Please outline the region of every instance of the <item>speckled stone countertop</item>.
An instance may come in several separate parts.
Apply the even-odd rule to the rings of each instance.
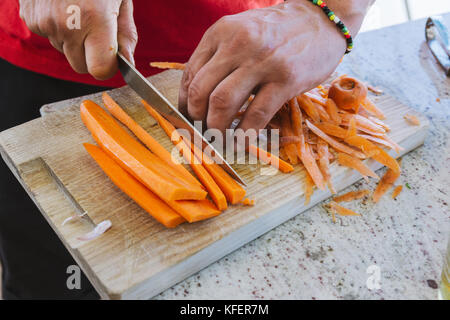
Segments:
[[[356,76],[394,96],[399,100],[426,115],[430,122],[430,130],[424,145],[403,157],[403,171],[398,183],[408,183],[411,189],[405,188],[396,201],[387,196],[375,205],[370,201],[352,202],[345,205],[361,213],[363,217],[345,217],[334,224],[320,204],[290,220],[156,297],[158,299],[436,299],[437,292],[447,239],[450,234],[450,156],[449,143],[450,121],[450,81],[435,62],[424,41],[424,20],[409,23],[359,35],[354,52],[345,58],[338,71]],[[380,268],[380,289],[369,290],[366,284],[368,277],[367,268],[374,265]],[[376,183],[372,180],[368,185],[363,181],[342,192],[360,188],[374,189]],[[445,18],[450,25],[450,14]]]

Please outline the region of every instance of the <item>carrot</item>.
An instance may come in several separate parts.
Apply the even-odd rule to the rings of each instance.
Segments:
[[[330,117],[325,108],[320,104],[313,102],[314,105],[319,115],[321,121],[330,121]]]
[[[396,172],[400,172],[400,168],[398,162],[393,158],[386,152],[381,148],[375,145],[366,139],[358,135],[347,137],[344,141],[350,145],[357,147],[362,150],[365,154],[370,155],[370,157],[384,165],[390,168]]]
[[[186,220],[164,202],[126,171],[111,158],[100,148],[91,144],[85,143],[84,146],[87,151],[105,173],[119,189],[120,189],[158,221],[168,228],[173,228]]]
[[[392,198],[394,199],[400,194],[403,189],[403,186],[402,185],[398,185],[394,190],[392,194]]]
[[[292,132],[291,121],[289,117],[289,113],[285,110],[281,110],[280,114],[281,118],[281,135],[284,136],[292,136]],[[298,155],[296,146],[291,144],[292,145],[288,145],[284,146],[287,155],[289,159],[290,163],[294,165],[298,163]]]
[[[310,101],[312,101],[321,105],[324,106],[326,105],[326,100],[328,100],[324,98],[320,95],[316,94],[313,92],[311,92],[312,90],[308,92],[306,92],[303,94],[312,100]]]
[[[246,206],[254,206],[255,202],[255,200],[251,199],[253,200],[251,200],[247,198],[246,198],[242,200],[241,203]]]
[[[318,136],[322,139],[324,140],[331,146],[338,151],[346,153],[354,156],[358,158],[365,158],[365,155],[339,142],[334,139],[323,132],[317,127],[311,123],[307,120],[306,119],[306,123],[309,129]]]
[[[329,135],[330,135],[343,139],[347,136],[347,131],[339,126],[332,123],[326,122],[321,122],[323,123],[319,123],[315,124],[315,126],[325,133]]]
[[[366,181],[368,181],[368,176],[379,179],[378,175],[369,168],[360,160],[344,153],[339,153],[338,156],[338,162],[340,165],[348,167],[356,170],[357,171],[363,176]]]
[[[376,117],[382,120],[386,118],[386,117],[381,110],[376,107],[375,104],[372,103],[369,98],[366,97],[361,103],[361,106],[367,111],[372,114]]]
[[[320,120],[320,116],[315,106],[309,97],[304,95],[298,95],[297,100],[299,105],[314,122],[319,122]]]
[[[311,197],[314,191],[313,186],[314,188],[314,183],[311,177],[308,172],[306,172],[305,185],[305,205],[308,205],[310,202]]]
[[[229,176],[227,172],[214,162],[205,154],[192,143],[191,144],[191,149],[196,158],[201,161],[202,164],[223,192],[230,203],[235,204],[242,200],[245,196],[246,192],[234,179]],[[146,109],[154,118],[172,140],[177,140],[174,138],[182,139],[173,126],[145,101],[141,101]]]
[[[382,137],[375,137],[368,135],[362,134],[358,135],[366,139],[385,146],[391,148],[389,149],[393,149],[398,153],[400,153],[401,150],[404,150],[404,148],[403,148],[392,140],[386,136]]]
[[[374,135],[383,135],[387,132],[386,131],[382,126],[377,124],[373,122],[369,119],[362,116],[358,114],[345,113],[341,115],[343,122],[344,126],[346,124],[348,125],[351,119],[354,119],[356,122],[357,128],[363,131],[370,133]]]
[[[325,105],[326,110],[328,113],[333,123],[339,125],[341,122],[341,118],[338,112],[338,108],[335,103],[332,99],[327,99]]]
[[[384,128],[386,132],[390,131],[391,130],[390,126],[385,123],[379,119],[375,117],[369,116],[368,119]]]
[[[388,169],[385,174],[381,179],[377,186],[377,187],[373,194],[372,198],[375,203],[377,203],[380,199],[393,185],[400,175],[400,171],[395,171],[391,169]]]
[[[412,125],[419,126],[420,124],[420,120],[416,116],[408,114],[406,114],[405,113],[404,118],[408,123]]]
[[[349,124],[346,136],[352,136],[357,134],[356,122],[354,117],[352,117],[349,122]]]
[[[174,209],[178,213],[190,223],[196,222],[214,217],[221,213],[211,201],[206,199],[204,200],[183,200],[171,201],[167,204]]]
[[[105,91],[102,95],[102,99],[106,107],[111,114],[128,128],[142,142],[147,146],[147,148],[162,160],[179,173],[180,177],[195,185],[203,187],[199,181],[182,165],[173,161],[171,153],[170,153],[162,146],[146,131],[127,114]]]
[[[312,154],[309,146],[304,140],[304,135],[300,135],[302,140],[300,144],[300,149],[301,147],[300,154],[301,160],[307,171],[317,187],[322,190],[325,190],[324,178]]]
[[[279,146],[282,147],[283,147],[289,144],[296,144],[300,142],[300,138],[298,136],[294,136],[294,135],[292,136],[288,136],[280,137],[280,141]]]
[[[335,202],[333,201],[331,201],[328,205],[328,206],[332,212],[334,212],[340,215],[341,216],[359,216],[361,215],[347,208],[341,206]]]
[[[184,70],[185,68],[185,64],[181,63],[171,62],[151,62],[150,65],[152,67],[163,69],[169,69]]]
[[[328,145],[324,140],[320,139],[319,138],[317,146],[319,161],[319,167],[323,175],[324,179],[328,186],[332,194],[335,194],[336,192],[332,184],[331,179],[331,175],[329,169],[329,154]]]
[[[207,192],[201,188],[192,185],[181,179],[169,169],[168,165],[148,150],[130,135],[110,116],[99,106],[92,101],[86,100],[81,105],[81,118],[100,146],[122,166],[126,170],[162,199],[165,201],[180,200],[184,199],[195,200],[205,199]]]
[[[342,202],[346,202],[355,200],[360,199],[364,197],[369,194],[369,190],[363,189],[365,190],[351,191],[344,194],[333,198],[333,201],[337,203]]]
[[[250,154],[254,155],[256,157],[261,161],[266,164],[268,164],[274,167],[284,173],[292,172],[294,169],[291,164],[288,163],[266,151],[261,149],[254,145],[250,145],[248,150]]]

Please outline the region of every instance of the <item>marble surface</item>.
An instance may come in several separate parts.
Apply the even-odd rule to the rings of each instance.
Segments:
[[[330,217],[320,204],[292,219],[161,294],[155,299],[435,299],[447,241],[450,231],[450,156],[449,143],[450,121],[450,82],[433,59],[424,42],[424,19],[409,23],[359,35],[354,52],[345,58],[338,71],[359,77],[384,90],[428,117],[431,124],[429,134],[424,145],[403,157],[403,171],[398,183],[408,184],[412,189],[405,188],[396,201],[386,196],[376,205],[369,200],[345,204],[363,216],[338,218],[337,224],[331,223]],[[371,265],[379,270],[380,288],[369,290],[367,283]],[[362,188],[374,189],[376,183],[372,180],[369,184],[360,182],[344,191]],[[445,18],[450,25],[450,14]]]

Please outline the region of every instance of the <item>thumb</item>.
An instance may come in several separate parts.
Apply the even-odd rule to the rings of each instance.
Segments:
[[[138,39],[137,29],[136,28],[133,15],[133,4],[132,0],[124,0],[121,5],[118,20],[118,35],[117,35],[119,50],[131,63],[135,64],[134,57],[134,53]]]

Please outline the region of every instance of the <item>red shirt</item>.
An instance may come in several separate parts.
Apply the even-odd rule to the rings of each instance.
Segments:
[[[188,60],[206,30],[222,16],[238,13],[249,9],[273,5],[283,0],[134,0],[134,16],[139,36],[139,40],[135,54],[136,66],[144,75],[148,76],[159,71],[149,67],[149,61],[163,61],[184,62]],[[0,0],[0,57],[17,66],[53,77],[66,80],[96,85],[116,87],[124,84],[119,74],[107,81],[98,81],[89,75],[81,75],[73,71],[64,56],[50,45],[48,40],[30,32],[19,16],[19,5],[18,0]]]

